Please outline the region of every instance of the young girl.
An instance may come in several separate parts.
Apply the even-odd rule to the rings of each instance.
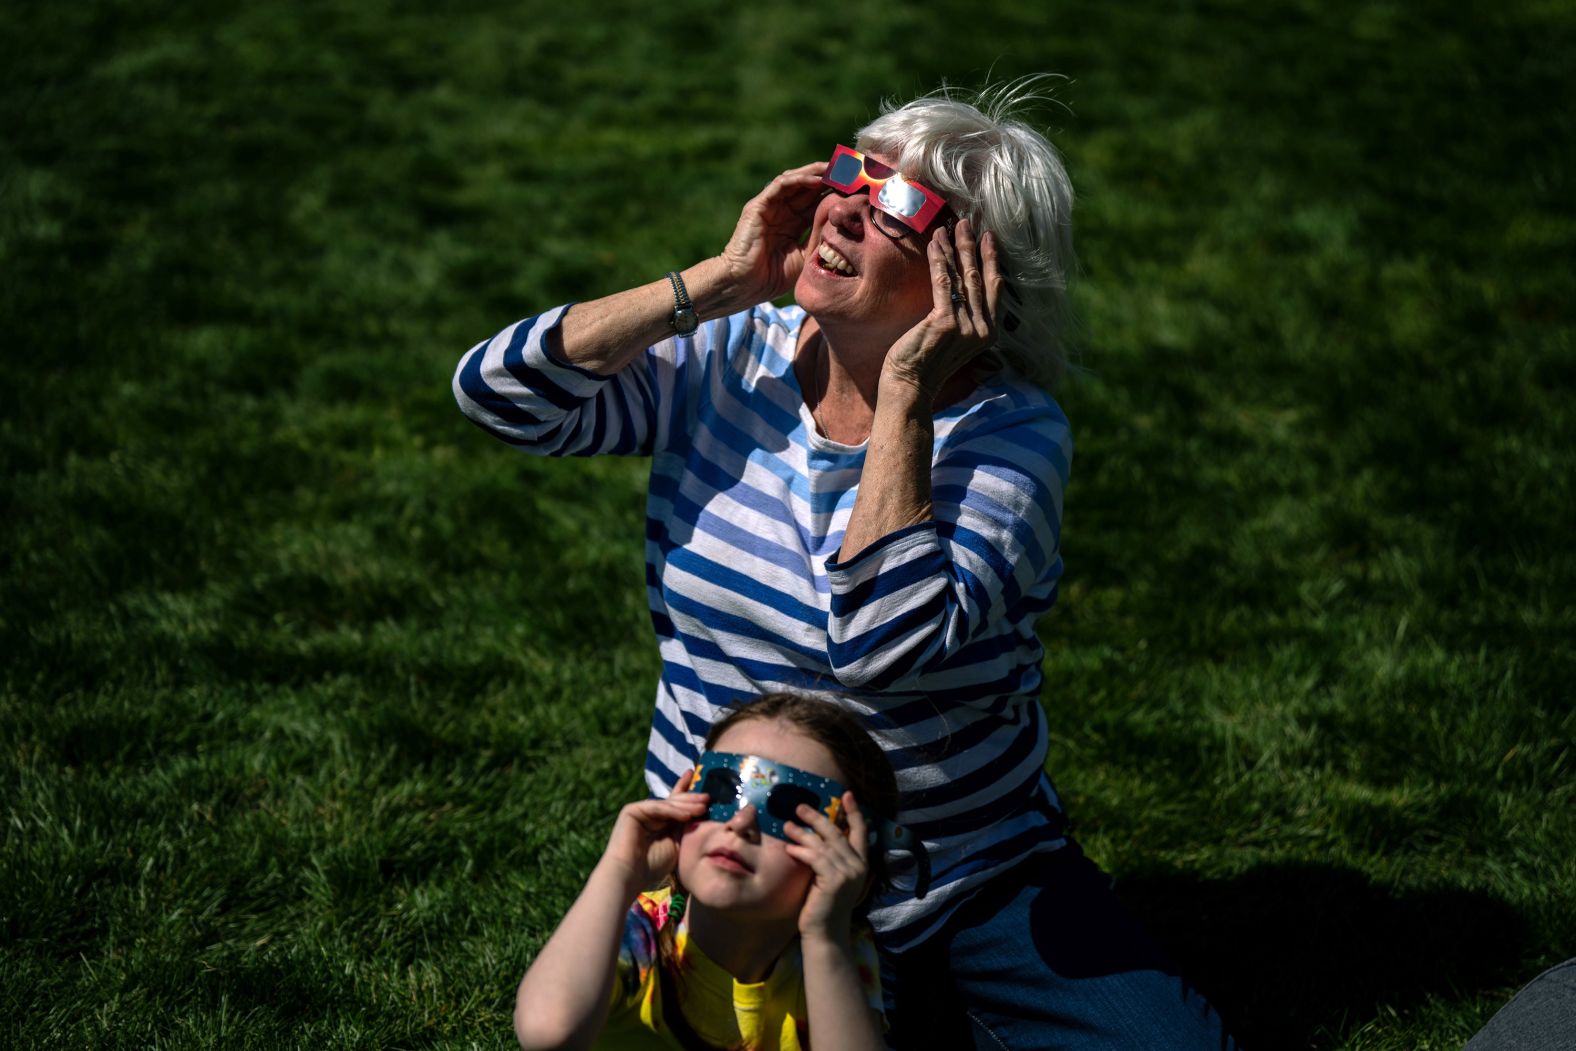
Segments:
[[[881,850],[869,845],[871,827],[889,824],[864,813],[895,815],[898,798],[892,768],[854,716],[830,703],[792,694],[774,694],[733,710],[712,727],[698,768],[701,792],[691,792],[697,772],[686,773],[668,799],[639,801],[621,809],[605,851],[581,894],[521,981],[513,1020],[522,1048],[677,1048],[778,1049],[878,1049],[884,1047],[878,968],[873,941],[856,912],[881,874]],[[665,879],[688,895],[681,919],[676,895],[641,892]]]

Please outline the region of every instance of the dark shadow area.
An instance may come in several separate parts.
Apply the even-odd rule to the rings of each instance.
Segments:
[[[1322,864],[1269,865],[1229,880],[1206,880],[1173,873],[1134,874],[1118,881],[1119,898],[1175,958],[1182,971],[1212,999],[1241,1042],[1252,1051],[1330,1046],[1333,1037],[1374,1016],[1382,1004],[1401,1011],[1432,994],[1465,994],[1505,986],[1508,975],[1517,975],[1528,948],[1527,926],[1514,909],[1490,895],[1451,888],[1398,892],[1379,886],[1355,870]]]

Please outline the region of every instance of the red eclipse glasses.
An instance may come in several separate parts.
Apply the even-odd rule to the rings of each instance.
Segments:
[[[920,234],[925,234],[948,206],[942,197],[930,189],[908,179],[901,173],[849,147],[838,144],[821,182],[847,196],[868,189],[871,206],[890,215]]]

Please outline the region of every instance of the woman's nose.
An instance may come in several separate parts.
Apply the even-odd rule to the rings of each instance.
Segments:
[[[844,230],[860,230],[866,221],[869,204],[868,191],[845,196],[838,196],[831,206],[828,216],[834,225]]]

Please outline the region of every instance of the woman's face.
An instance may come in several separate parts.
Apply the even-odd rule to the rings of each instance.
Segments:
[[[785,841],[760,833],[754,806],[743,807],[726,822],[700,821],[687,827],[680,845],[678,872],[680,883],[695,901],[742,918],[769,920],[796,920],[812,881],[812,870],[787,854]],[[716,751],[759,756],[845,783],[844,775],[829,751],[793,724],[775,720],[753,719],[734,724],[711,747]]]
[[[926,248],[929,240],[892,217],[870,206],[867,192],[846,196],[834,192],[823,198],[816,210],[807,244],[808,258],[795,287],[795,301],[820,322],[863,323],[902,334],[929,313],[934,303]],[[871,152],[867,156],[890,166],[889,157]]]

